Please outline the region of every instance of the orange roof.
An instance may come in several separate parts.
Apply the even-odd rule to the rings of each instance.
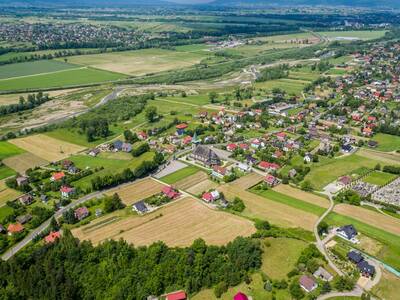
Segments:
[[[183,300],[187,299],[186,294],[184,291],[179,291],[171,293],[170,293],[166,295],[166,300]]]
[[[59,231],[55,232],[52,231],[51,233],[44,238],[46,243],[53,243],[56,239],[60,238],[61,234]]]
[[[57,172],[59,173],[54,173],[52,176],[52,177],[54,180],[58,180],[62,179],[65,175],[64,172]]]
[[[179,129],[184,129],[188,127],[188,125],[184,123],[183,123],[176,125],[176,128]]]
[[[24,229],[23,225],[20,224],[20,223],[17,223],[13,224],[9,224],[8,228],[7,229],[8,232],[13,233],[18,233],[23,231]]]

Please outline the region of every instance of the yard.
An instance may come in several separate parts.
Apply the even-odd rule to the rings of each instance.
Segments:
[[[382,186],[394,180],[397,176],[393,174],[377,171],[375,171],[370,173],[369,174],[361,180],[364,181],[364,182],[380,186]]]
[[[375,135],[374,136],[371,140],[378,142],[378,145],[376,149],[377,150],[385,152],[390,152],[398,150],[400,150],[400,137],[398,136],[391,135],[387,134],[379,133]]]

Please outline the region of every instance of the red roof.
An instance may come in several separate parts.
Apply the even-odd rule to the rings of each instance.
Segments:
[[[276,178],[272,175],[267,175],[264,179],[264,181],[270,184],[273,184],[275,182]]]
[[[233,151],[238,147],[237,144],[232,143],[227,145],[227,150],[232,151]]]
[[[8,228],[7,229],[8,232],[13,233],[18,233],[23,231],[24,229],[23,225],[20,224],[20,223],[17,223],[13,224],[9,224]]]
[[[60,238],[61,234],[59,231],[55,232],[52,231],[51,233],[44,238],[46,243],[51,243],[55,242],[55,240]]]
[[[258,166],[263,169],[274,169],[276,170],[280,168],[280,166],[278,164],[274,163],[267,162],[265,161],[261,161]]]
[[[58,180],[62,179],[64,176],[65,178],[65,176],[64,172],[57,172],[59,173],[54,173],[52,176],[53,179],[57,181]]]
[[[60,189],[60,192],[65,193],[69,193],[73,192],[74,189],[70,187],[66,186],[62,186]]]
[[[222,175],[225,175],[227,171],[226,168],[216,165],[214,165],[213,170],[218,173]]]
[[[211,193],[209,192],[207,192],[202,195],[202,199],[208,202],[209,202],[213,201],[213,197]]]
[[[286,133],[282,132],[280,132],[275,135],[278,137],[282,137],[282,138],[286,137]]]
[[[187,299],[186,294],[184,291],[176,291],[178,292],[174,292],[166,295],[166,300],[185,300]]]
[[[189,126],[185,123],[181,123],[181,124],[176,125],[176,129],[185,129]]]
[[[168,197],[168,198],[173,199],[179,196],[179,192],[176,191],[173,187],[169,186],[165,186],[164,188],[163,186],[162,193]]]
[[[190,143],[192,141],[192,137],[190,136],[186,136],[188,137],[183,138],[183,143],[186,144]]]
[[[234,297],[233,299],[236,300],[248,300],[248,298],[244,293],[238,292]]]
[[[239,145],[240,148],[245,150],[248,149],[249,149],[249,148],[248,144],[242,143]]]

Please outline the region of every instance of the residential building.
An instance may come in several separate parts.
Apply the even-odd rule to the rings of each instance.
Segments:
[[[19,223],[14,223],[16,224],[9,224],[9,226],[7,228],[8,234],[11,235],[19,233],[23,231],[24,229],[23,225]]]
[[[56,231],[56,232],[53,231],[49,233],[44,239],[46,244],[50,244],[55,242],[55,241],[61,237],[61,235],[60,231]]]
[[[80,221],[89,216],[90,213],[88,209],[86,209],[88,208],[84,206],[77,208],[74,212],[76,220],[77,218]]]
[[[299,283],[302,288],[307,292],[311,292],[317,288],[318,286],[317,282],[311,277],[307,275],[302,275],[299,280]]]
[[[346,225],[341,227],[336,230],[336,235],[340,237],[353,243],[358,243],[357,237],[358,233],[354,226],[352,225]]]
[[[313,276],[316,278],[319,278],[324,281],[331,281],[333,278],[333,276],[326,270],[322,267],[321,266],[314,272]]]
[[[143,214],[149,211],[148,207],[147,206],[143,200],[138,202],[137,202],[132,205],[133,210],[134,210],[139,214]]]
[[[23,205],[30,205],[32,203],[34,199],[32,195],[30,194],[25,194],[18,198],[18,201]]]

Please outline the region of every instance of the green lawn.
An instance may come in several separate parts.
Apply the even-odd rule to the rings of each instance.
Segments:
[[[358,31],[333,31],[317,32],[317,33],[329,38],[332,39],[349,38],[353,38],[357,39],[366,40],[374,39],[382,37],[385,33],[387,31],[383,30],[379,30],[375,31],[369,30],[362,30]]]
[[[256,87],[259,88],[263,88],[269,90],[273,90],[271,89],[277,88],[281,89],[285,91],[289,94],[294,94],[299,95],[307,84],[309,84],[309,81],[293,79],[278,79],[276,80],[272,80],[264,82],[260,82],[256,83]]]
[[[12,169],[4,165],[2,166],[0,166],[0,180],[14,175],[17,173]]]
[[[0,208],[0,223],[4,223],[4,219],[8,216],[12,214],[14,212],[13,208],[12,208],[8,206],[3,206],[1,207]]]
[[[198,172],[199,170],[200,169],[194,166],[189,166],[175,172],[165,176],[160,179],[161,180],[168,184],[173,184],[179,181],[180,180],[192,175]]]
[[[3,91],[25,90],[46,88],[65,87],[95,83],[98,83],[117,80],[127,77],[124,75],[91,68],[81,68],[77,69],[65,70],[57,72],[17,78],[13,78],[0,80],[0,90]]]
[[[329,224],[334,225],[341,226],[349,224],[353,224],[358,231],[367,236],[371,238],[376,240],[384,245],[377,255],[377,257],[386,263],[400,271],[400,236],[390,233],[367,224],[359,221],[353,218],[337,214],[338,213],[330,213],[324,220]]]
[[[364,178],[361,180],[368,183],[373,184],[380,186],[382,186],[395,179],[397,176],[393,174],[383,172],[375,171],[369,174]]]
[[[280,202],[281,203],[304,211],[310,213],[317,215],[321,215],[327,210],[317,205],[312,204],[298,199],[278,192],[268,189],[270,190],[258,190],[252,187],[251,192],[252,192],[265,198],[276,202]]]
[[[0,161],[8,157],[9,157],[20,154],[25,152],[25,151],[10,143],[5,141],[0,141]]]
[[[42,60],[38,61],[10,64],[0,66],[0,79],[12,78],[13,77],[26,76],[38,74],[45,73],[53,72],[78,68],[79,66],[74,65],[59,61],[51,60]]]
[[[398,150],[400,150],[400,137],[398,136],[391,135],[387,134],[379,133],[372,138],[373,141],[377,141],[378,145],[376,149],[377,150],[385,152],[390,152]]]

